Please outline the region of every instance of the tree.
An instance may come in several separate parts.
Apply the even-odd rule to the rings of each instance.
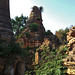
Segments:
[[[67,39],[66,38],[67,34],[66,34],[69,30],[69,28],[68,28],[63,29],[65,30],[61,29],[58,31],[56,31],[55,35],[57,36],[61,43],[62,44],[66,44],[67,43]]]
[[[16,35],[18,35],[20,31],[22,31],[25,27],[26,22],[28,18],[28,17],[23,16],[23,13],[20,17],[16,16],[15,19],[11,19],[11,20],[13,31],[15,34]]]

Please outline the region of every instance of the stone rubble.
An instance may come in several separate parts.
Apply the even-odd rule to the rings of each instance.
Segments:
[[[75,26],[73,26],[69,31],[67,34],[67,39],[68,43],[67,47],[68,45],[68,55],[64,60],[63,58],[64,65],[66,65],[68,69],[67,68],[67,73],[70,75],[75,75]]]

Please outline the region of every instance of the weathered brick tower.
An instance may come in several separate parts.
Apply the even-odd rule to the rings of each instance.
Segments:
[[[44,32],[45,32],[45,29],[42,22],[42,14],[41,14],[41,11],[39,7],[35,6],[33,8],[28,19],[26,23],[26,27],[24,31],[23,30],[21,34],[22,35],[22,38],[19,39],[18,41],[21,40],[21,43],[23,41],[24,44],[24,47],[30,46],[29,47],[33,47],[34,48],[34,47],[39,47],[42,43],[44,41]],[[38,27],[37,28],[39,29],[37,31],[33,31],[30,29],[30,26],[31,24],[38,24]],[[28,32],[30,35],[29,38],[26,37],[26,34],[24,34]],[[24,41],[23,40],[24,40]]]
[[[9,41],[11,38],[13,33],[12,30],[11,22],[10,18],[9,5],[9,0],[0,0],[0,39],[3,40]]]

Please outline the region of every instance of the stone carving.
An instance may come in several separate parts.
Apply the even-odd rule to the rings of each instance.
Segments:
[[[69,42],[67,46],[68,46],[68,55],[64,60],[63,58],[64,64],[65,65],[66,65],[68,69],[67,72],[67,73],[71,75],[75,75],[75,26],[73,26],[69,31],[67,34],[67,41]]]

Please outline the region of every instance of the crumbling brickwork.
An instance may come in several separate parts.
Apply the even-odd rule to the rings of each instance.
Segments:
[[[67,72],[67,73],[71,75],[75,75],[75,26],[73,26],[69,31],[67,34],[67,39],[68,43],[67,47],[68,45],[68,55],[64,60],[63,58],[64,64],[65,65],[66,65],[68,69]]]

